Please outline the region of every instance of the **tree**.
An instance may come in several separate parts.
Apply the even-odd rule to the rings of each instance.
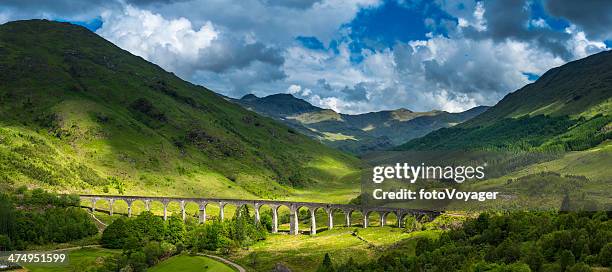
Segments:
[[[146,256],[144,252],[140,251],[136,251],[136,252],[131,253],[128,258],[128,264],[133,270],[135,272],[145,271],[147,267],[146,258]]]
[[[119,217],[110,224],[104,231],[101,238],[101,243],[104,247],[118,249],[123,247],[125,243],[125,239],[130,235],[127,224],[127,220],[123,217]]]
[[[415,217],[411,216],[406,216],[406,219],[405,217],[404,222],[405,228],[407,232],[411,232],[419,230],[421,230],[421,225],[417,219]]]
[[[572,252],[568,250],[563,250],[560,255],[559,258],[559,263],[562,271],[566,271],[567,268],[573,266],[575,263],[575,258]]]
[[[557,263],[548,263],[543,265],[542,264],[541,272],[558,272],[562,271],[560,265]]]
[[[172,215],[168,220],[167,223],[166,231],[165,240],[173,244],[183,243],[185,238],[186,232],[185,225],[182,220],[182,219],[177,216]]]
[[[16,229],[15,221],[16,217],[14,204],[13,203],[8,195],[2,193],[0,196],[0,234],[4,234],[8,237],[14,237],[16,233]]]
[[[536,243],[530,242],[523,246],[522,251],[521,261],[525,263],[529,266],[532,271],[539,271],[541,266],[544,262],[544,258],[540,248]]]
[[[333,266],[329,253],[326,253],[324,257],[323,261],[317,270],[317,272],[334,272],[336,271]]]
[[[269,213],[262,213],[260,218],[260,222],[263,227],[268,231],[271,231],[272,229],[272,216],[269,214],[272,212],[267,212]]]
[[[162,241],[166,235],[165,226],[163,219],[157,216],[152,213],[147,211],[142,213],[135,218],[129,220],[129,228],[131,232],[130,235],[136,236],[142,240],[149,240]]]
[[[589,266],[584,263],[581,262],[574,265],[567,269],[569,270],[566,271],[571,272],[591,272],[592,270]]]
[[[598,255],[599,261],[602,266],[611,267],[612,267],[612,242],[610,242],[603,246]]]
[[[10,238],[6,235],[0,235],[0,251],[9,251],[11,248],[11,242]]]
[[[415,248],[415,253],[417,256],[422,254],[426,252],[431,250],[433,242],[428,238],[419,238],[417,241]]]
[[[155,241],[149,241],[151,242],[147,243],[143,249],[143,253],[144,253],[146,258],[146,262],[148,266],[152,266],[156,264],[159,260],[159,259],[164,253],[161,247],[159,242]]]
[[[145,241],[142,240],[135,236],[129,235],[125,240],[125,242],[123,246],[123,253],[129,256],[131,253],[135,252],[139,252],[143,248]]]

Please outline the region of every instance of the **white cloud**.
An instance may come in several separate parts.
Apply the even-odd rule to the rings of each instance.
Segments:
[[[235,1],[221,0],[195,0],[191,1],[178,1],[171,4],[150,7],[169,16],[179,17],[183,16],[191,20],[196,25],[203,24],[207,21],[211,21],[217,25],[221,25],[237,34],[252,33],[258,40],[269,43],[286,46],[292,44],[296,36],[315,36],[325,44],[338,35],[338,29],[344,24],[351,21],[360,9],[374,7],[381,4],[383,0],[322,0],[305,9],[297,9],[283,5],[266,5],[266,1],[258,0],[239,0]]]
[[[576,25],[572,25],[566,29],[566,33],[571,34],[571,38],[567,42],[567,46],[574,56],[575,59],[582,58],[587,56],[601,51],[606,50],[606,44],[600,41],[592,41],[587,38],[584,32],[577,30]]]
[[[287,92],[290,94],[296,94],[300,93],[302,89],[300,85],[297,85],[293,84],[288,87]]]
[[[10,14],[9,14],[6,12],[0,12],[0,24],[3,24],[10,20]]]
[[[536,19],[532,19],[529,21],[529,25],[533,27],[540,28],[550,28],[550,27],[547,23],[543,18],[540,18]]]
[[[509,40],[498,42],[491,40],[475,40],[464,38],[452,38],[436,36],[429,39],[400,44],[393,48],[375,52],[366,50],[362,53],[363,61],[359,63],[352,63],[346,45],[342,43],[339,54],[317,50],[311,50],[301,47],[294,47],[287,50],[285,68],[288,75],[287,81],[301,87],[293,92],[300,95],[302,88],[311,88],[312,94],[307,99],[315,105],[349,113],[356,113],[404,107],[414,110],[424,111],[434,109],[440,109],[453,112],[466,110],[477,105],[493,105],[506,94],[530,82],[524,73],[540,74],[553,67],[563,64],[564,60],[548,52],[524,42]],[[360,90],[365,90],[365,96],[350,95],[345,92],[347,88],[353,94]],[[325,83],[325,88],[318,84],[322,79]]]
[[[200,51],[209,47],[214,40],[220,35],[211,22],[207,22],[198,29],[194,29],[190,21],[185,18],[167,19],[160,15],[128,5],[123,10],[118,12],[108,11],[102,15],[103,26],[97,30],[98,34],[114,43],[120,47],[172,71],[185,72],[183,68],[195,65],[199,60]]]

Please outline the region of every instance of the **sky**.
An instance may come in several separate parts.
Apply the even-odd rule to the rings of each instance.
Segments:
[[[487,1],[457,0],[203,0],[2,0],[0,4],[0,23],[14,20],[38,18],[70,22],[84,26],[124,49],[175,73],[183,79],[207,87],[216,92],[235,98],[251,93],[261,97],[277,93],[290,93],[317,106],[351,114],[402,108],[418,111],[440,110],[459,112],[480,105],[493,105],[506,95],[535,80],[550,68],[612,48],[612,3],[607,1],[533,0]]]

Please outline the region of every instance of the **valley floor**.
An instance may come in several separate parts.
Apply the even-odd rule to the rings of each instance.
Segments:
[[[324,231],[314,236],[302,235],[292,236],[285,234],[279,234],[271,235],[264,241],[259,242],[247,249],[243,249],[231,255],[230,257],[250,271],[270,271],[278,262],[294,271],[316,271],[326,253],[330,254],[333,262],[346,262],[350,257],[358,262],[375,259],[390,248],[402,248],[413,253],[417,237],[436,237],[440,231],[421,231],[409,233],[395,227],[372,227],[364,229],[359,227],[339,227],[328,231]]]

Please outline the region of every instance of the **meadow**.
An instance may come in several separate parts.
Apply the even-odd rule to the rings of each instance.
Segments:
[[[439,232],[434,230],[420,231],[409,233],[395,227],[372,227],[364,229],[359,227],[340,227],[324,231],[315,236],[303,235],[293,236],[285,234],[270,235],[266,240],[257,243],[247,249],[243,249],[231,254],[230,258],[250,270],[257,271],[270,271],[278,262],[294,271],[316,271],[326,253],[332,255],[335,261],[345,262],[352,258],[359,262],[380,257],[389,247],[401,248],[409,252],[414,252],[416,237],[436,237]]]
[[[189,272],[232,272],[237,271],[227,265],[220,262],[207,257],[201,256],[178,255],[170,258],[166,260],[147,270],[147,271],[152,272],[172,272],[176,271]]]

